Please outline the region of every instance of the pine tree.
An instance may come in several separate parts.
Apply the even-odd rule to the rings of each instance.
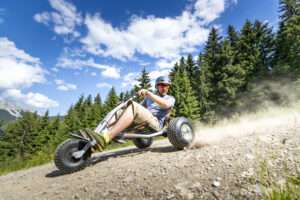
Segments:
[[[105,102],[105,111],[108,112],[112,110],[119,102],[119,99],[118,95],[117,95],[115,90],[114,87],[112,87],[108,94],[108,96]]]
[[[280,19],[281,19],[277,36],[276,45],[276,51],[275,55],[274,64],[275,65],[274,69],[277,74],[290,75],[293,79],[300,76],[300,16],[300,5],[299,0],[280,0],[280,10],[281,14]]]
[[[173,78],[172,83],[170,90],[170,94],[175,97],[175,105],[172,111],[171,116],[184,116],[193,119],[197,119],[200,117],[199,114],[199,106],[195,92],[192,87],[188,76],[186,71],[184,70],[183,72],[179,71],[173,74]]]
[[[100,94],[97,94],[94,100],[94,103],[92,107],[92,111],[94,118],[93,123],[92,121],[91,127],[96,127],[101,120],[104,116],[104,112],[101,98]]]
[[[192,86],[194,90],[197,97],[198,101],[200,100],[199,97],[201,96],[200,92],[201,84],[200,77],[203,60],[202,61],[203,57],[202,53],[199,53],[197,59],[196,64],[196,68],[194,78],[194,86],[192,83]]]
[[[199,72],[198,66],[194,61],[192,56],[193,55],[189,54],[186,61],[186,71],[187,75],[189,78],[193,89],[196,89],[198,87],[197,80],[198,70]]]
[[[83,122],[82,120],[83,127],[88,128],[90,128],[92,125],[94,121],[94,117],[95,117],[93,113],[92,104],[93,104],[92,100],[92,96],[91,95],[87,95],[89,96],[84,100],[83,107]]]
[[[256,20],[253,27],[255,35],[255,43],[259,50],[259,60],[258,60],[256,68],[257,68],[257,72],[254,76],[262,78],[266,76],[268,72],[270,72],[271,68],[272,68],[271,64],[273,61],[275,46],[275,37],[272,31],[272,28],[269,27],[267,23],[263,23],[257,20]]]
[[[220,115],[227,115],[231,114],[232,108],[236,102],[238,90],[244,85],[245,72],[243,68],[238,64],[234,64],[235,58],[235,52],[231,44],[230,40],[226,40],[222,42],[220,57],[220,65],[219,72],[221,76],[220,77],[217,84],[217,87],[215,88],[217,97],[216,100],[216,113]]]
[[[179,81],[181,82],[181,87],[180,96],[181,96],[178,102],[178,108],[179,114],[180,116],[184,116],[191,119],[199,119],[200,117],[200,110],[196,95],[195,94],[194,90],[192,88],[189,77],[188,76],[186,71],[182,72],[184,73],[179,73],[182,75]]]
[[[253,80],[257,77],[256,76],[260,69],[258,68],[260,60],[260,51],[257,45],[256,44],[256,34],[253,27],[252,23],[248,20],[247,20],[242,28],[240,38],[238,44],[238,54],[237,56],[238,62],[245,71],[246,72],[245,77],[245,82],[244,89],[246,89],[249,82]]]
[[[148,73],[144,67],[139,78],[137,79],[138,83],[138,88],[141,89],[150,89],[151,87],[150,79],[149,75],[149,71]]]
[[[188,77],[193,77],[195,74],[196,69],[195,68],[195,64],[193,58],[191,54],[189,54],[186,61],[186,70]]]
[[[40,126],[40,130],[46,129],[49,125],[49,110],[47,110],[44,115],[41,119]]]
[[[171,80],[171,86],[169,91],[170,95],[172,95],[175,99],[175,104],[171,112],[171,117],[180,116],[179,106],[178,106],[180,101],[181,101],[182,96],[181,93],[181,84],[179,71],[175,71],[175,69],[173,69],[179,65],[177,65],[175,64],[172,70],[173,70]]]
[[[5,153],[6,157],[17,158],[23,160],[24,160],[31,157],[38,149],[39,144],[35,143],[37,137],[39,133],[39,119],[37,113],[25,112],[24,112],[21,118],[20,118],[14,123],[13,124],[9,124],[6,130],[6,134],[4,139],[6,143],[2,143],[1,146],[4,145],[4,148],[6,148],[3,153]]]
[[[151,91],[151,86],[149,74],[144,67],[143,69],[140,76],[137,80],[138,81],[138,85],[135,85],[134,88],[135,93],[136,93],[141,89],[146,89]],[[136,99],[135,100],[139,102],[143,99],[141,97],[139,97]]]
[[[212,28],[209,35],[208,40],[206,44],[204,52],[201,57],[201,65],[199,79],[200,86],[197,93],[200,104],[200,109],[201,109],[200,113],[203,120],[207,121],[211,121],[215,117],[215,113],[217,101],[217,90],[216,90],[218,82],[220,79],[220,75],[219,71],[220,65],[220,59],[221,47],[220,42],[221,38],[218,34],[217,29]]]
[[[88,96],[84,101],[83,105],[88,106],[86,107],[90,107],[91,106],[93,102],[92,101],[92,95],[88,95]]]
[[[10,160],[16,157],[18,150],[17,142],[18,136],[16,133],[16,125],[18,121],[18,120],[14,123],[9,123],[6,128],[5,130],[5,134],[1,136],[0,145],[0,161]]]
[[[179,72],[184,72],[182,71],[186,70],[186,61],[184,57],[182,56],[179,62],[179,69],[178,67]]]
[[[120,92],[119,97],[119,99],[122,103],[124,101],[125,97],[125,93],[124,92]]]
[[[227,34],[227,36],[228,34],[227,39],[230,45],[233,52],[233,55],[231,56],[235,57],[233,59],[233,64],[238,64],[238,51],[239,51],[238,47],[238,43],[240,38],[239,34],[232,25],[230,25],[228,27]]]
[[[239,36],[237,32],[233,26],[231,25],[229,25],[228,28],[227,32],[228,36],[228,39],[232,48],[235,50],[236,50],[238,41],[239,40]]]
[[[38,135],[37,136],[35,139],[34,143],[36,144],[36,148],[37,150],[41,150],[44,146],[48,144],[50,137],[51,139],[51,134],[49,130],[50,126],[49,111],[47,110],[44,115],[39,121]]]
[[[57,115],[50,124],[49,128],[50,136],[51,134],[50,143],[50,147],[51,145],[52,149],[55,149],[57,145],[66,139],[67,139],[68,135],[64,130],[63,127],[63,123],[62,123],[59,115]]]
[[[126,91],[124,96],[124,100],[128,100],[131,96],[130,92]]]
[[[77,101],[74,106],[74,112],[73,110],[72,115],[76,115],[76,117],[80,122],[80,127],[85,127],[83,123],[85,119],[86,115],[85,116],[84,104],[85,98],[83,94],[82,94]]]
[[[78,113],[73,106],[71,106],[68,111],[66,116],[65,117],[64,122],[66,127],[66,131],[69,132],[71,132],[79,130],[82,126],[82,125],[78,116]]]
[[[171,81],[171,83],[174,79],[175,75],[179,70],[179,66],[178,62],[176,62],[170,72],[169,77]]]
[[[85,98],[83,94],[81,95],[80,96],[78,100],[75,104],[74,108],[77,112],[81,113],[83,111],[82,106],[84,101],[84,97]]]

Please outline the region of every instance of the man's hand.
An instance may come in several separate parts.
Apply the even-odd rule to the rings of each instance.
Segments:
[[[142,89],[138,91],[138,95],[144,97],[148,95],[149,91],[145,89]]]

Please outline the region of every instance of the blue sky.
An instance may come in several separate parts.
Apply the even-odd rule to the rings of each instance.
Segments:
[[[41,1],[33,0],[2,0],[0,4],[0,99],[27,109],[36,110],[42,114],[48,108],[51,115],[65,114],[67,110],[78,98],[82,94],[87,95],[100,93],[104,101],[108,91],[113,85],[118,92],[129,90],[144,66],[154,81],[157,76],[167,74],[170,69],[180,56],[185,56],[190,53],[196,57],[206,42],[210,27],[216,26],[222,35],[226,34],[226,29],[229,24],[233,25],[239,30],[247,18],[253,21],[257,19],[268,23],[276,29],[278,21],[278,0],[179,0],[112,0],[108,1],[100,0],[45,0]]]

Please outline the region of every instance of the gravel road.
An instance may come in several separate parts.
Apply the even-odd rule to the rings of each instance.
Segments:
[[[277,183],[284,182],[286,173],[292,174],[300,170],[300,122],[299,113],[282,115],[279,119],[273,116],[260,119],[251,119],[246,125],[241,122],[228,126],[209,128],[197,128],[197,140],[192,148],[181,151],[175,150],[167,140],[156,142],[149,150],[138,150],[134,146],[95,155],[90,166],[83,170],[72,174],[60,174],[52,163],[37,167],[0,176],[0,199],[6,200],[63,199],[140,199],[247,199],[261,199],[262,191],[260,176],[262,167],[267,167],[270,171],[270,177]]]

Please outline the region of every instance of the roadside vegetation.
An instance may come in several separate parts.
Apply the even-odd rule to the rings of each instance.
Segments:
[[[200,121],[207,124],[214,124],[220,120],[238,116],[244,112],[254,112],[263,106],[271,106],[276,105],[285,106],[299,98],[300,90],[300,5],[298,0],[280,0],[280,20],[277,32],[268,23],[259,21],[246,21],[240,31],[231,26],[228,27],[226,36],[222,37],[217,28],[212,28],[205,46],[195,61],[192,55],[179,58],[169,75],[172,82],[171,93],[177,100],[171,116],[185,116],[196,122]],[[50,117],[48,111],[42,116],[32,112],[23,112],[23,115],[14,122],[5,125],[4,134],[0,134],[0,175],[13,171],[38,165],[51,161],[56,147],[68,137],[68,133],[84,128],[95,128],[100,120],[121,101],[127,99],[141,88],[151,89],[149,74],[144,67],[138,80],[138,84],[131,90],[117,94],[113,87],[104,102],[99,94],[95,96],[82,94],[77,101],[69,109],[65,116]],[[110,148],[117,148],[121,146],[113,144]]]

